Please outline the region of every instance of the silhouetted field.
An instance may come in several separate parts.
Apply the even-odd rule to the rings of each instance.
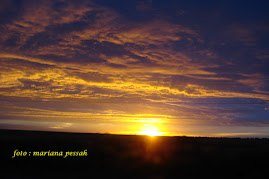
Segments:
[[[171,178],[203,177],[212,176],[218,177],[251,176],[255,177],[263,176],[267,176],[268,171],[269,147],[269,139],[251,139],[229,138],[178,137],[157,137],[120,135],[98,134],[62,133],[54,132],[20,131],[11,130],[0,130],[1,156],[1,176],[5,176],[4,178],[96,178]],[[60,156],[18,156],[12,158],[16,149],[29,152],[40,151],[82,151],[87,150],[87,156],[69,156],[65,158]]]

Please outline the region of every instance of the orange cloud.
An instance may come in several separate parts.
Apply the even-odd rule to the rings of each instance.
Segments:
[[[0,38],[1,49],[0,54],[0,97],[9,104],[0,104],[3,109],[0,113],[0,117],[13,119],[15,118],[47,120],[62,120],[67,123],[75,123],[75,121],[129,122],[160,123],[187,125],[194,124],[209,124],[228,125],[237,124],[238,114],[225,105],[222,109],[206,102],[213,99],[217,101],[234,99],[251,100],[258,104],[262,105],[269,100],[268,93],[263,87],[268,83],[261,73],[246,74],[242,72],[234,72],[231,67],[236,66],[235,62],[223,62],[221,55],[209,48],[202,47],[205,43],[199,31],[164,18],[139,21],[129,20],[122,14],[107,7],[103,7],[92,2],[84,1],[77,3],[69,1],[63,1],[56,4],[52,1],[27,3],[23,5],[25,10],[16,18],[11,19],[7,22]],[[61,123],[50,127],[57,129],[68,127]],[[242,38],[249,35],[250,31],[240,31]],[[199,105],[199,100],[204,101]]]

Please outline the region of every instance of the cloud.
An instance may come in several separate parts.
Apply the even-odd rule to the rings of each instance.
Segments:
[[[236,110],[229,109],[226,104],[246,103],[249,101],[265,107],[269,99],[267,87],[268,83],[266,74],[254,65],[250,74],[245,68],[246,62],[239,48],[223,54],[227,49],[222,46],[223,52],[202,36],[202,30],[186,24],[169,19],[152,17],[142,21],[131,20],[117,11],[90,1],[46,1],[42,2],[22,1],[21,5],[5,3],[5,7],[13,7],[8,10],[1,9],[1,13],[7,16],[19,9],[14,15],[10,16],[7,20],[1,18],[0,57],[0,98],[8,104],[0,104],[7,112],[1,111],[0,115],[1,119],[16,119],[63,120],[67,123],[86,120],[91,121],[107,121],[130,122],[154,118],[169,123],[186,125],[193,124],[235,125],[251,123],[266,125],[266,120],[255,120],[253,116],[244,122],[242,114],[248,114],[242,108],[237,106]],[[238,37],[239,43],[252,43],[251,39],[256,39],[253,30],[233,26],[232,30],[226,33],[232,38],[231,32]],[[155,11],[150,2],[145,4],[137,4],[137,11]],[[256,51],[251,55],[263,54],[266,52]],[[250,105],[254,112],[260,111],[255,106]],[[61,125],[54,125],[54,129],[65,128]],[[223,106],[214,106],[216,103]],[[256,63],[250,60],[252,65]],[[234,58],[229,59],[229,55]]]

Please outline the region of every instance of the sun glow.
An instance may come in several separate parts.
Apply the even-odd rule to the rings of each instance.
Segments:
[[[137,134],[150,136],[152,137],[157,136],[161,136],[166,132],[163,132],[159,131],[159,128],[151,125],[152,124],[144,124],[142,128],[141,127],[141,131],[137,131]]]

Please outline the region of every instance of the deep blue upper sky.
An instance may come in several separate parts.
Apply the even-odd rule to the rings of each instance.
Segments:
[[[0,128],[5,128],[94,132],[134,133],[140,125],[152,125],[156,122],[161,131],[175,135],[244,136],[269,136],[269,114],[268,110],[269,96],[269,20],[268,1],[198,1],[191,0],[181,1],[147,0],[149,1],[103,0],[90,1],[84,0],[59,0],[55,1],[13,0],[15,1],[0,1]]]

